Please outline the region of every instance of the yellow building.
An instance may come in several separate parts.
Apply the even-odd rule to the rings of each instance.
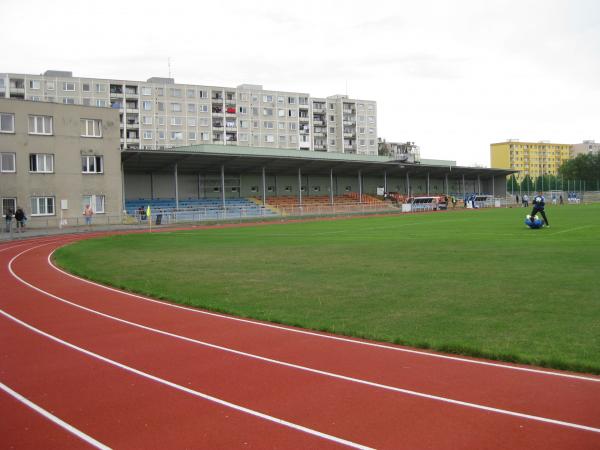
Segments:
[[[509,168],[519,171],[515,175],[518,180],[522,180],[527,174],[534,178],[543,175],[558,175],[558,170],[563,162],[570,159],[570,144],[564,144],[552,143],[547,141],[531,142],[521,142],[518,140],[509,140],[505,142],[490,144],[490,150],[491,168]]]

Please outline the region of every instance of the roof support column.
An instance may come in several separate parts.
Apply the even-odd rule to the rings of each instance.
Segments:
[[[446,172],[445,177],[445,192],[446,196],[449,196],[449,188],[448,179],[448,175]]]
[[[387,194],[388,191],[387,186],[387,171],[384,171],[384,195]]]
[[[430,194],[430,174],[431,173],[427,172],[427,196],[431,195]]]
[[[224,165],[221,165],[221,192],[222,202],[222,206],[225,207],[226,200],[225,199],[225,174]]]
[[[333,169],[330,169],[330,203],[333,207],[334,203],[334,197],[333,178]]]
[[[179,209],[179,201],[178,182],[178,165],[179,164],[175,163],[174,168],[174,175],[175,195],[175,203],[176,209]]]
[[[154,193],[153,178],[153,174],[154,173],[150,172],[150,199],[154,199]]]
[[[301,172],[301,168],[298,168],[298,199],[299,205],[302,205],[302,185]]]
[[[492,193],[494,199],[495,197],[495,178],[496,177],[492,176]]]
[[[362,174],[360,169],[358,172],[358,179],[359,197],[359,202],[362,203]]]
[[[481,187],[480,176],[478,173],[477,178],[478,188],[478,192],[476,193],[481,194]]]
[[[463,173],[462,178],[462,190],[463,198],[466,194],[465,185],[465,177]]]
[[[125,187],[125,183],[124,168],[124,164],[125,163],[121,162],[121,170],[122,190],[122,211],[126,211],[125,204],[126,206]]]
[[[410,197],[410,182],[409,173],[407,170],[406,175],[406,189],[407,197]]]
[[[266,204],[266,179],[265,168],[263,165],[262,170],[262,198],[263,206],[267,205]]]

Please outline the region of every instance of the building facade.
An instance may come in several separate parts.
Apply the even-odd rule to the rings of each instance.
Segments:
[[[571,152],[573,157],[583,154],[596,154],[600,153],[600,143],[597,143],[593,140],[585,140],[579,144],[575,144],[571,146]]]
[[[73,77],[71,72],[47,71],[43,75],[0,73],[0,97],[35,101],[110,108],[118,111],[120,123],[119,137],[121,149],[164,149],[189,145],[212,144],[344,153],[370,155],[377,155],[377,110],[375,101],[350,99],[346,96],[336,95],[324,98],[313,98],[307,93],[264,90],[260,85],[243,84],[237,87],[207,86],[175,83],[174,79],[154,77],[144,82],[122,80]]]
[[[29,219],[28,224],[35,226],[58,226],[61,217],[66,225],[80,222],[84,206],[90,203],[96,215],[106,218],[113,215],[117,221],[123,205],[121,162],[121,152],[119,146],[119,112],[109,108],[100,108],[8,99],[0,99],[0,198],[3,215],[6,210],[22,207]]]
[[[571,144],[566,144],[552,143],[547,141],[531,142],[521,142],[518,140],[509,140],[505,142],[490,144],[490,152],[491,168],[501,168],[512,169],[519,172],[515,175],[520,181],[527,175],[533,178],[544,175],[558,175],[558,170],[562,163],[571,158]]]

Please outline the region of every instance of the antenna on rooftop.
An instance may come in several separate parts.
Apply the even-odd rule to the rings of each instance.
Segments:
[[[171,78],[171,61],[169,56],[168,59],[168,78]]]

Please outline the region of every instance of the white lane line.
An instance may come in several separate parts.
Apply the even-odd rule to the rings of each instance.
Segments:
[[[556,232],[550,233],[550,237],[551,236],[559,234],[572,232],[574,231],[592,227],[595,225],[584,225],[586,226],[582,226],[568,229]]]
[[[86,434],[54,415],[28,399],[1,382],[0,383],[0,389],[46,418],[55,424],[89,444],[99,449],[106,450],[110,450],[110,447],[109,447]]]
[[[414,354],[422,356],[436,358],[464,363],[518,371],[522,372],[595,382],[600,382],[600,377],[596,378],[566,373],[546,371],[543,370],[491,362],[468,359],[456,356],[452,356],[426,352],[422,351],[399,347],[393,347],[388,345],[362,341],[349,338],[323,334],[300,329],[289,328],[284,326],[255,321],[221,314],[179,305],[158,300],[103,285],[80,277],[69,273],[61,269],[52,263],[51,259],[55,250],[52,250],[47,259],[49,265],[54,269],[64,275],[75,279],[101,288],[107,290],[145,301],[161,305],[165,307],[184,310],[192,313],[214,317],[226,320],[238,322],[293,333],[308,335],[324,339],[387,350],[392,351]],[[33,250],[33,248],[27,250]]]
[[[207,394],[177,384],[142,371],[110,359],[75,345],[43,331],[13,316],[0,308],[0,314],[20,325],[38,334],[62,345],[108,364],[169,387],[186,393],[253,416],[314,436],[354,448],[366,450],[372,450],[371,448],[360,444],[331,435],[269,415],[235,404]]]
[[[12,269],[13,260],[32,249],[28,249],[15,256],[9,263],[8,267],[11,274],[23,284],[51,298],[99,316],[141,329],[187,342],[207,347],[245,357],[269,363],[332,378],[403,394],[475,409],[537,421],[600,433],[600,428],[596,428],[574,423],[563,421],[482,405],[424,393],[382,384],[299,365],[233,349],[179,335],[130,321],[95,310],[72,302],[48,292],[29,283],[18,276]]]

